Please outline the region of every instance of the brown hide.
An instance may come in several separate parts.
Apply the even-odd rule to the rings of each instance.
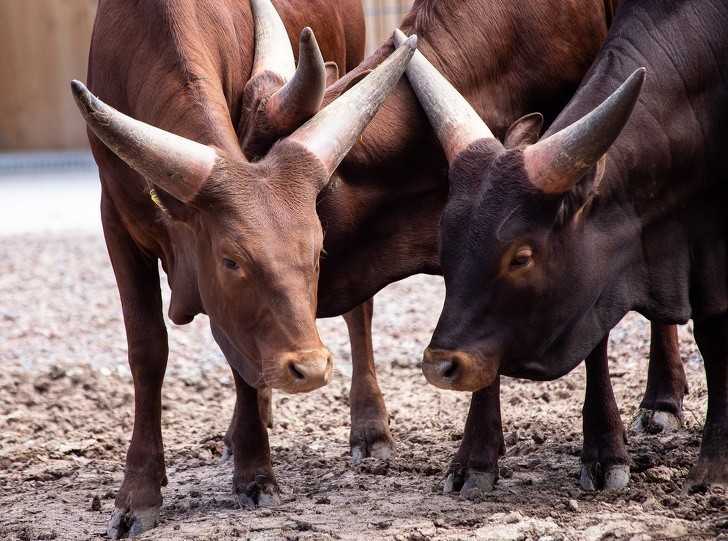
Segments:
[[[192,201],[194,209],[158,189],[159,206],[153,202],[147,184],[92,135],[91,144],[101,172],[103,191],[102,217],[106,229],[122,226],[142,252],[161,259],[172,289],[170,316],[176,323],[187,323],[197,314],[215,306],[227,334],[249,334],[256,320],[264,330],[257,333],[257,344],[235,340],[237,349],[254,364],[292,352],[323,351],[312,320],[320,230],[313,207],[318,186],[308,188],[309,182],[325,173],[306,150],[292,158],[285,147],[259,166],[239,167],[234,162],[245,163],[238,132],[256,132],[247,124],[257,103],[247,103],[246,86],[253,67],[254,39],[250,4],[243,0],[135,2],[104,0],[99,6],[90,55],[88,81],[91,91],[111,106],[140,121],[210,147],[226,159],[218,163],[204,191]],[[303,26],[312,26],[325,60],[335,62],[343,72],[361,60],[363,45],[363,16],[358,0],[340,2],[283,0],[273,2],[282,18],[295,52]],[[268,294],[255,287],[238,293],[248,305],[244,327],[239,328],[241,316],[209,281],[225,288],[232,278],[199,261],[218,257],[216,253],[231,252],[230,260],[248,257],[237,252],[239,241],[227,234],[235,228],[249,232],[248,250],[256,254],[245,280],[267,284]],[[251,273],[261,265],[280,269],[280,273],[258,281]],[[285,231],[296,231],[302,241],[285,246],[275,239]],[[239,366],[251,384],[266,383],[266,375]],[[266,84],[271,93],[284,83],[273,75]],[[280,181],[292,175],[302,180],[287,186]],[[226,175],[236,175],[237,187],[224,180]],[[290,199],[291,205],[278,206],[277,198]],[[267,142],[268,149],[277,137],[288,135],[283,131]],[[261,310],[266,302],[277,308]],[[273,216],[265,208],[278,208]]]
[[[438,273],[438,224],[448,191],[447,164],[441,149],[407,82],[403,80],[339,168],[339,179],[319,197],[319,213],[325,232],[325,248],[319,285],[319,316],[343,314],[391,282],[419,272]],[[540,2],[476,1],[450,0],[444,1],[418,0],[403,22],[402,31],[419,36],[418,49],[436,65],[486,120],[496,136],[502,139],[513,120],[533,111],[543,112],[549,124],[574,92],[607,34],[608,6],[601,0],[573,1],[548,0]],[[360,73],[377,65],[392,52],[391,40],[327,92],[330,101]]]

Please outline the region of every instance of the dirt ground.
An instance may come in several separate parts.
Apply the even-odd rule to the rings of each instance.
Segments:
[[[496,490],[478,502],[441,494],[442,478],[462,434],[469,396],[428,387],[417,365],[442,304],[443,290],[439,277],[417,277],[389,287],[375,300],[375,346],[380,378],[399,452],[388,462],[371,459],[352,467],[348,455],[348,394],[350,366],[345,326],[340,318],[321,321],[322,333],[340,366],[330,386],[305,396],[276,395],[271,441],[274,466],[284,497],[280,507],[250,511],[238,509],[231,495],[231,465],[220,461],[223,437],[235,400],[229,370],[209,335],[204,316],[185,328],[170,327],[170,358],[164,390],[163,428],[169,479],[159,527],[142,537],[146,539],[512,539],[568,540],[633,539],[728,539],[728,493],[718,490],[683,495],[681,487],[698,450],[707,392],[701,363],[688,327],[681,329],[682,351],[690,384],[685,429],[675,434],[631,435],[632,478],[630,488],[619,492],[589,494],[578,489],[583,367],[557,382],[535,383],[506,379],[501,388],[507,451]],[[131,431],[133,398],[118,297],[102,239],[94,235],[0,237],[0,540],[101,539],[122,474],[125,451]],[[645,385],[649,329],[641,317],[632,314],[613,332],[610,356],[613,383],[625,424],[634,416]]]

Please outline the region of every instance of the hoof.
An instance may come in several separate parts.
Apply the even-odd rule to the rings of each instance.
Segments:
[[[255,481],[249,483],[241,490],[236,491],[235,495],[241,508],[246,509],[253,509],[259,507],[271,507],[280,504],[280,495],[278,487],[276,483],[268,477],[263,475],[257,475]]]
[[[679,430],[682,426],[682,422],[681,418],[670,412],[654,410],[640,409],[631,426],[631,430],[636,433],[643,434],[654,434],[671,432]]]
[[[612,464],[604,468],[597,462],[582,464],[580,479],[580,485],[582,490],[590,492],[600,490],[619,490],[628,487],[630,476],[630,469],[629,465],[623,464]]]
[[[133,538],[157,526],[160,512],[160,507],[139,511],[133,511],[116,508],[109,522],[107,529],[107,534],[110,539],[122,539],[128,537]]]
[[[468,473],[465,481],[460,491],[461,496],[467,499],[479,499],[486,493],[490,492],[494,489],[497,479],[497,475],[492,472],[478,472],[470,470]]]
[[[620,490],[625,488],[628,486],[630,478],[630,469],[629,465],[623,464],[613,464],[607,468],[604,478],[604,490]]]
[[[691,470],[685,485],[684,490],[687,494],[693,492],[710,487],[721,487],[728,488],[728,461],[710,461],[700,459]]]
[[[448,494],[458,492],[464,497],[469,499],[473,499],[478,497],[493,490],[499,476],[494,472],[482,472],[469,469],[449,472],[443,484],[443,493]]]
[[[352,463],[356,465],[361,463],[363,459],[370,457],[386,460],[390,459],[393,455],[395,450],[395,445],[387,427],[380,424],[372,424],[364,428],[360,429],[353,428],[350,439]]]

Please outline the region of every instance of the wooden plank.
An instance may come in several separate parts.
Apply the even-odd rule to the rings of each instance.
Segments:
[[[87,142],[84,125],[70,95],[68,81],[73,78],[85,80],[87,69],[87,57],[97,0],[0,0],[0,48],[2,55],[0,66],[0,151],[69,149],[87,147]],[[412,0],[363,0],[367,25],[367,49],[370,53],[389,37],[411,5]]]
[[[403,17],[407,12],[412,4],[412,0],[363,0],[363,5],[365,14],[367,29],[367,54],[377,49],[386,39],[390,37],[392,32],[399,24]]]
[[[0,150],[26,150],[78,148],[87,146],[85,128],[71,96],[68,83],[71,78],[85,79],[87,70],[87,57],[97,0],[0,0],[0,48],[4,60],[0,64]]]

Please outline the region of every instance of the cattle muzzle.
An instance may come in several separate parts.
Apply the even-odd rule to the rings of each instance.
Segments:
[[[422,370],[428,382],[433,385],[442,389],[469,392],[474,392],[482,389],[490,385],[494,382],[498,372],[498,362],[487,362],[475,355],[464,351],[447,350],[434,348],[429,348],[424,352]]]
[[[286,353],[278,357],[274,364],[273,371],[267,374],[266,381],[272,387],[291,394],[308,392],[324,386],[330,382],[333,369],[333,355],[325,348]]]

